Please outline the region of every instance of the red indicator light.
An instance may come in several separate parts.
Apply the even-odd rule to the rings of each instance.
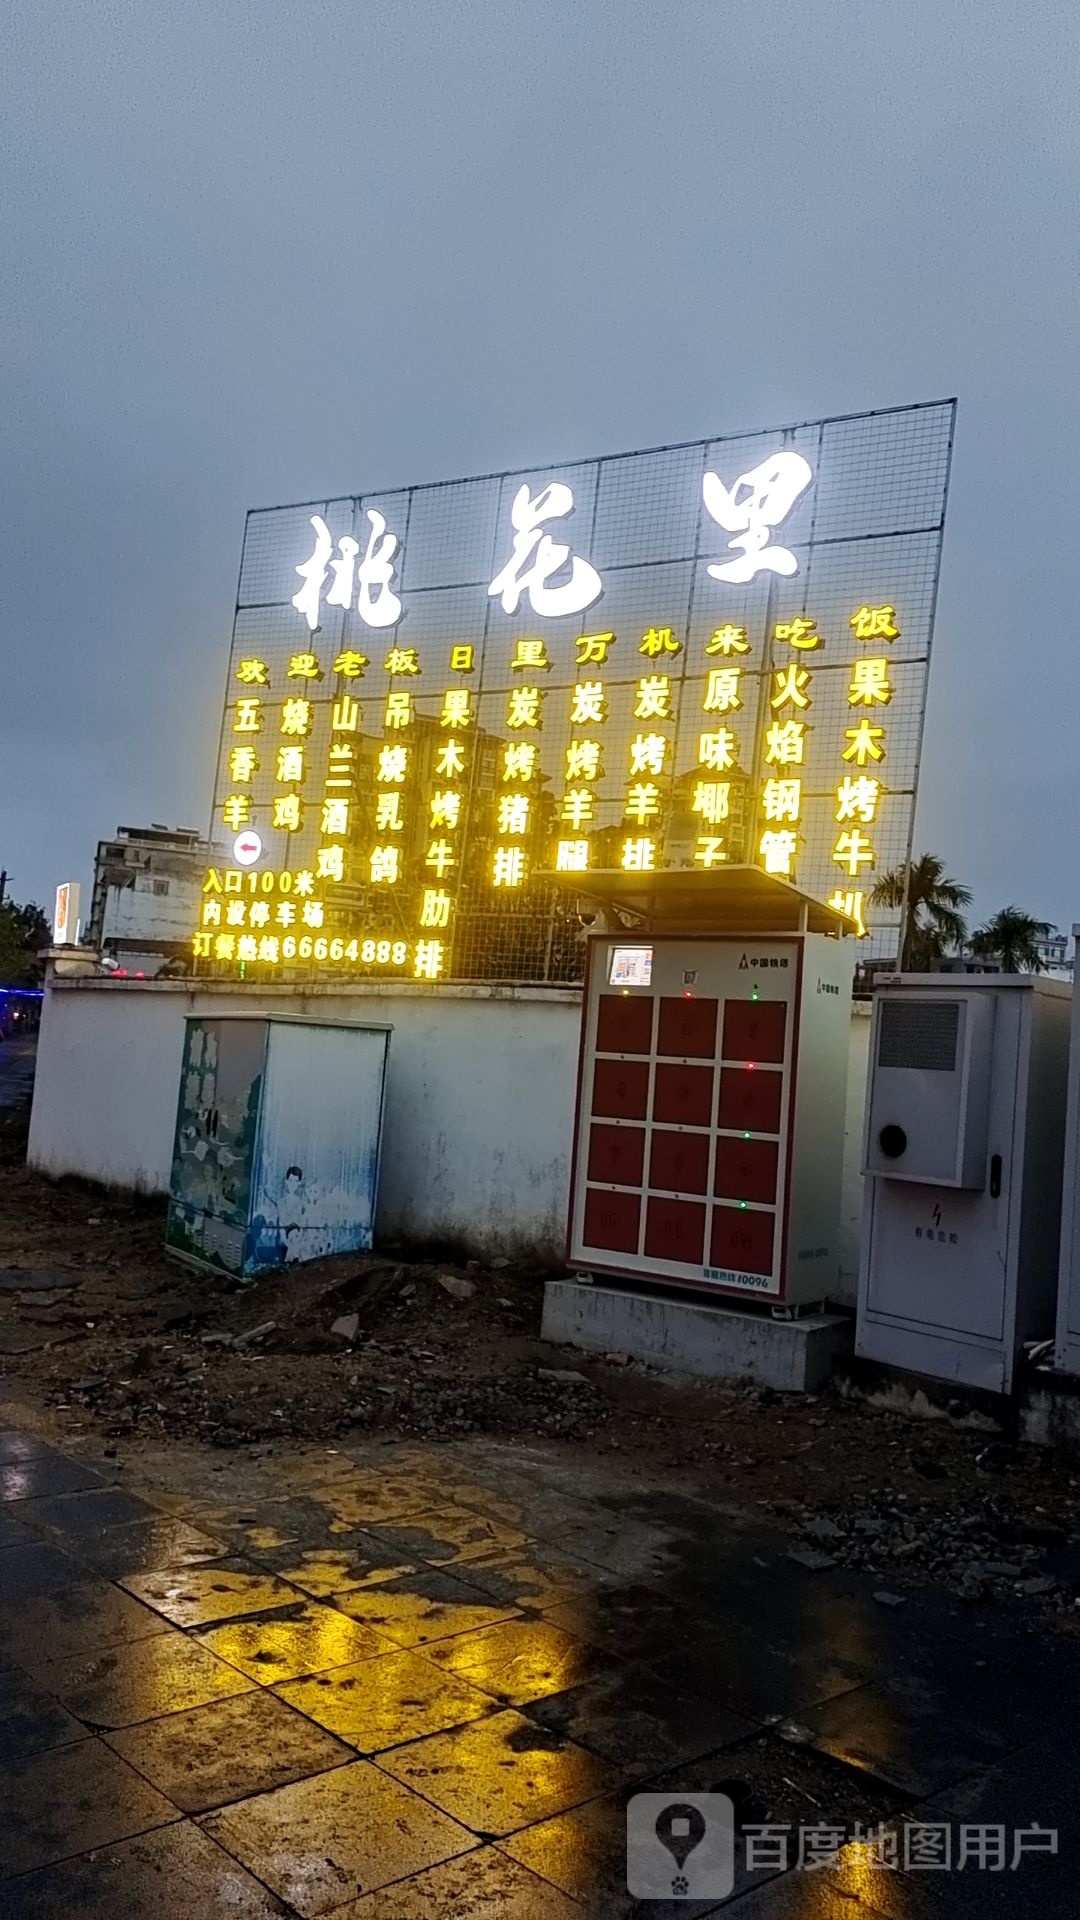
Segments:
[[[749,1073],[749,1071],[754,1071],[756,1066],[755,1062],[750,1061],[746,1063],[746,1069]]]
[[[683,995],[684,999],[691,1000],[694,998],[692,991],[688,990],[685,990]]]

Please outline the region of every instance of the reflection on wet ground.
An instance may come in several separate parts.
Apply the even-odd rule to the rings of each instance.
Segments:
[[[1075,1741],[1080,1656],[1071,1639],[1031,1639],[1014,1620],[930,1591],[883,1609],[868,1577],[793,1563],[786,1537],[553,1450],[478,1442],[441,1450],[368,1447],[210,1461],[179,1451],[146,1461],[137,1486],[119,1486],[107,1461],[71,1459],[23,1434],[0,1434],[0,1910],[7,1920],[317,1920],[610,1920],[731,1912],[741,1920],[935,1920],[938,1915],[1051,1916],[1075,1911],[1077,1813]],[[728,1793],[739,1819],[731,1897],[634,1902],[626,1886],[626,1803],[636,1793]]]

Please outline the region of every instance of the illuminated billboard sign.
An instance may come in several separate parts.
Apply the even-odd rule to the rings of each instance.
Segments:
[[[567,886],[598,872],[644,873],[752,862],[838,907],[877,952],[894,951],[897,913],[871,905],[875,882],[909,854],[955,409],[951,400],[509,474],[251,512],[246,527],[216,782],[212,838],[229,856],[206,872],[194,952],[197,972],[298,979],[313,972],[420,980],[577,981],[583,970],[582,938]]]

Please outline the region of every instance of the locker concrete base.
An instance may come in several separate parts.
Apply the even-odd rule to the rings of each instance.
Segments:
[[[826,1314],[785,1321],[723,1305],[689,1302],[671,1296],[639,1293],[611,1285],[593,1285],[572,1281],[553,1281],[546,1284],[541,1336],[547,1341],[596,1352],[620,1352],[659,1367],[710,1378],[747,1379],[783,1392],[815,1392],[826,1382],[836,1361],[853,1351],[854,1319],[840,1314]]]

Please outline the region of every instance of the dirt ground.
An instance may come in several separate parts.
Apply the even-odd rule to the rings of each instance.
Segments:
[[[881,1574],[882,1605],[900,1604],[912,1584],[938,1581],[974,1599],[992,1598],[1037,1622],[1080,1630],[1080,1474],[1076,1463],[947,1418],[921,1424],[837,1394],[783,1397],[747,1385],[703,1383],[650,1370],[617,1354],[595,1360],[541,1343],[542,1274],[404,1259],[393,1250],[324,1262],[241,1287],[193,1272],[164,1257],[164,1204],[113,1195],[79,1182],[49,1183],[25,1167],[25,1115],[0,1115],[0,1398],[25,1407],[60,1441],[105,1437],[123,1464],[169,1441],[200,1441],[221,1449],[360,1436],[448,1443],[476,1434],[556,1440],[569,1450],[619,1453],[623,1469],[788,1528],[802,1564],[862,1566]]]

